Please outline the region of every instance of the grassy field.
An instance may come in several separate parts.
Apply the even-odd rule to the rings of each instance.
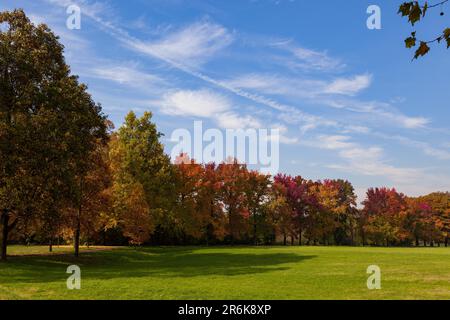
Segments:
[[[198,247],[107,248],[101,247],[83,248],[81,257],[77,260],[67,253],[72,249],[65,247],[55,248],[53,255],[48,253],[46,247],[11,246],[8,252],[12,255],[6,264],[0,263],[0,299],[450,299],[450,248],[361,248],[339,247],[218,247],[206,248]],[[82,290],[67,290],[66,285],[66,268],[72,264],[80,265],[82,272]],[[366,268],[374,264],[382,269],[382,290],[368,290],[366,284],[367,277]]]

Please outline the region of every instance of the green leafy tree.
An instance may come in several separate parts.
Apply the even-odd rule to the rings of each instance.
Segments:
[[[101,107],[93,102],[84,85],[79,83],[77,77],[70,75],[70,70],[63,57],[63,47],[55,36],[45,24],[34,26],[22,10],[0,13],[0,77],[0,216],[2,235],[0,239],[1,259],[6,261],[6,253],[8,234],[18,223],[22,223],[34,212],[45,213],[38,198],[42,194],[54,194],[47,186],[48,182],[66,186],[52,199],[56,202],[68,199],[75,200],[74,194],[80,194],[77,183],[88,169],[87,155],[95,146],[96,140],[106,137],[105,118],[101,112]],[[52,207],[59,207],[55,202]]]
[[[132,243],[140,244],[148,240],[155,227],[162,224],[165,228],[169,225],[173,226],[174,190],[175,183],[173,170],[169,158],[164,152],[163,146],[159,140],[163,135],[157,131],[156,125],[151,122],[152,114],[146,111],[141,118],[137,117],[133,111],[126,116],[124,124],[119,129],[116,136],[113,140],[110,152],[113,170],[114,207],[118,216],[117,221],[126,232]],[[125,199],[134,199],[131,202]]]

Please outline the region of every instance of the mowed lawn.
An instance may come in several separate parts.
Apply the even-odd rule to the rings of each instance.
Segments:
[[[83,248],[81,257],[77,260],[69,254],[71,247],[56,247],[53,254],[47,254],[47,247],[10,246],[9,251],[11,256],[6,264],[0,262],[0,299],[450,299],[450,248],[377,248],[323,247],[180,247],[116,248],[97,247]],[[66,286],[66,268],[74,263],[81,267],[81,290],[68,290]],[[377,265],[381,268],[382,290],[368,290],[366,285],[367,277],[366,270],[369,265]]]

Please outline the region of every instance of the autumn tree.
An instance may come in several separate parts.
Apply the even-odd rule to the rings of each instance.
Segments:
[[[323,244],[329,244],[330,238],[338,227],[338,215],[335,210],[338,208],[338,190],[331,181],[324,181],[323,183],[319,181],[313,187],[313,191],[317,197],[318,205],[315,211],[310,214],[306,220],[308,225],[307,230],[307,237],[311,239],[321,239]]]
[[[261,173],[257,171],[249,171],[244,177],[244,183],[245,203],[250,216],[252,227],[252,236],[253,242],[256,246],[258,243],[258,225],[262,225],[264,221],[264,210],[263,210],[265,203],[267,200],[267,195],[270,185],[270,177]]]
[[[204,227],[204,235],[207,246],[212,240],[223,240],[226,235],[226,230],[227,220],[224,212],[223,203],[220,201],[221,197],[221,179],[218,173],[218,166],[214,163],[209,163],[204,165],[202,181],[198,196],[198,206],[202,216],[207,217],[206,221],[207,223]]]
[[[112,182],[109,160],[109,154],[108,144],[102,139],[98,139],[94,149],[86,155],[87,165],[86,170],[81,177],[79,177],[81,185],[78,191],[80,193],[77,199],[79,206],[76,208],[69,208],[67,220],[71,222],[69,226],[73,228],[75,235],[75,255],[78,256],[79,252],[80,238],[84,235],[88,245],[94,235],[98,232],[101,227],[101,217],[107,215],[111,204],[111,196],[109,192]]]
[[[204,235],[205,229],[209,222],[209,212],[206,210],[201,210],[201,202],[200,198],[204,175],[204,167],[200,164],[196,163],[194,159],[190,159],[187,154],[182,154],[175,159],[176,181],[176,208],[179,228],[184,235],[190,236],[199,239]]]
[[[269,198],[268,202],[265,204],[266,218],[267,223],[271,226],[274,240],[278,234],[283,237],[283,244],[287,246],[287,238],[290,234],[293,242],[295,231],[293,227],[292,214],[292,209],[289,204],[286,198],[285,191],[284,187],[280,184],[274,183],[268,194]]]
[[[421,239],[426,244],[430,237],[430,231],[435,228],[432,213],[432,209],[430,205],[426,202],[418,198],[407,198],[407,209],[404,224],[405,229],[410,233],[410,238],[414,241],[416,246],[419,246]]]
[[[382,187],[384,188],[370,188],[366,194],[366,198],[363,202],[364,207],[364,211],[367,216],[368,222],[364,230],[377,245],[384,244],[387,246],[392,243],[400,241],[406,238],[407,235],[403,227],[403,220],[405,216],[406,208],[406,202],[405,197],[402,193],[398,193],[395,189],[391,189]]]
[[[220,200],[223,204],[223,208],[227,217],[228,221],[227,227],[228,235],[232,244],[238,239],[242,239],[248,232],[248,226],[247,222],[250,215],[245,205],[245,179],[248,171],[245,164],[240,164],[236,159],[229,159],[228,161],[220,164],[217,169],[217,174],[219,179],[220,189]]]
[[[425,196],[419,197],[418,200],[425,203],[431,207],[431,216],[429,219],[429,227],[428,232],[430,241],[441,241],[442,238],[444,243],[447,247],[448,245],[450,234],[450,192],[436,192]]]
[[[332,180],[327,179],[323,181],[323,186],[329,193],[333,194],[332,198],[333,198],[334,205],[331,206],[331,210],[335,224],[335,228],[333,231],[333,237],[336,244],[351,244],[354,240],[354,230],[356,226],[356,213],[355,209],[356,205],[356,196],[352,184],[348,181],[340,179]]]
[[[149,239],[156,226],[175,222],[171,216],[174,203],[174,179],[169,157],[164,153],[163,146],[159,140],[163,136],[157,129],[155,124],[151,122],[152,114],[146,111],[141,118],[137,117],[133,111],[126,116],[124,124],[119,129],[112,141],[110,154],[112,163],[114,208],[117,215],[117,220],[124,230],[132,243],[141,244]]]
[[[304,179],[300,176],[293,177],[288,175],[280,174],[274,177],[274,185],[281,189],[287,202],[291,208],[291,212],[293,227],[296,231],[290,236],[294,237],[297,236],[300,246],[302,243],[302,236],[306,226],[306,219],[311,216],[316,209],[317,205],[317,200],[314,193],[311,190],[314,183],[312,181]]]
[[[43,24],[36,26],[31,23],[22,10],[0,12],[0,23],[3,27],[0,31],[0,181],[1,260],[6,260],[6,248],[9,231],[20,221],[29,217],[29,213],[36,211],[32,207],[36,203],[34,195],[44,192],[46,183],[60,178],[72,191],[76,189],[77,182],[85,172],[84,161],[87,155],[94,147],[96,140],[105,136],[105,118],[102,114],[100,106],[93,102],[84,85],[79,83],[77,77],[70,75],[70,70],[65,62],[63,54],[63,46],[58,42],[58,38]],[[70,192],[60,198],[69,199],[75,192]],[[62,173],[57,177],[51,174],[58,171]]]

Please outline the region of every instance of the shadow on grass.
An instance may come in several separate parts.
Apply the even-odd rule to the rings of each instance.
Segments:
[[[77,259],[70,255],[49,255],[10,257],[8,263],[0,265],[0,282],[7,283],[21,282],[30,283],[64,281],[69,276],[65,273],[67,266],[74,264],[80,266],[83,279],[93,279],[100,280],[120,278],[155,277],[160,278],[171,277],[184,277],[188,278],[211,275],[232,276],[253,274],[287,270],[291,268],[288,264],[301,262],[316,257],[311,255],[300,255],[292,253],[265,253],[260,250],[250,253],[246,250],[237,249],[230,253],[230,248],[216,248],[210,252],[195,248],[140,248],[136,249],[118,249],[110,251],[86,252]]]

